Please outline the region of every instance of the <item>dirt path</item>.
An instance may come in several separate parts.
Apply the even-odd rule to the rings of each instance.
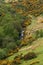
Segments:
[[[40,42],[39,44],[32,45],[28,47],[21,49],[18,51],[23,51],[32,49],[33,50],[39,46],[40,46]]]

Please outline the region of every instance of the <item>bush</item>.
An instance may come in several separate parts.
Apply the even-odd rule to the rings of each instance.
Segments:
[[[25,59],[23,60],[29,60],[37,57],[36,53],[32,52],[27,53],[26,56],[25,54],[23,58]]]
[[[0,59],[4,59],[8,56],[7,55],[6,51],[2,50],[4,51],[0,51]]]
[[[11,43],[7,44],[6,48],[9,48],[7,49],[12,50],[16,48],[16,44],[13,42],[9,42]]]

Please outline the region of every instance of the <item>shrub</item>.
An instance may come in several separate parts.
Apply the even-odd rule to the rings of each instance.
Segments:
[[[16,48],[16,44],[13,42],[9,42],[11,43],[7,44],[6,48],[9,48],[7,49],[12,50]]]
[[[26,56],[25,54],[23,58],[25,59],[23,60],[29,60],[37,57],[36,53],[32,52],[27,53]]]
[[[5,54],[7,54],[6,51],[2,50],[4,51],[0,51],[0,59],[5,59],[7,55]]]

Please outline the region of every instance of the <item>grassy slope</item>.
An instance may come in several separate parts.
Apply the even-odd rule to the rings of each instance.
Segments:
[[[31,51],[35,51],[33,52],[39,53],[38,57],[34,59],[26,61],[23,61],[22,59],[22,64],[20,65],[30,65],[31,62],[38,60],[41,62],[37,64],[34,65],[43,65],[43,38],[39,38],[39,39],[33,42],[33,44],[34,44],[38,43],[36,44],[40,43],[40,47],[39,45],[36,49],[32,50],[29,50]],[[16,55],[21,54],[21,52],[19,52],[17,53],[7,59],[12,60],[13,60]],[[23,55],[29,52],[29,51],[22,51]],[[27,45],[27,47],[28,47],[28,46]]]
[[[30,60],[26,62],[27,61],[23,61],[21,65],[30,65],[31,62],[38,60],[41,62],[37,64],[34,65],[43,65],[43,38],[41,38],[36,41],[32,43],[36,43],[34,44],[39,43],[40,43],[40,46],[33,50],[34,51],[39,53],[38,57],[34,59]]]
[[[34,59],[26,61],[22,60],[22,61],[21,65],[30,65],[31,62],[38,60],[41,62],[34,65],[43,65],[43,38],[40,38],[38,39],[35,41],[34,41],[32,45],[39,44],[41,44],[37,47],[35,48],[37,49],[31,50],[27,50],[26,52],[26,50],[16,53],[13,55],[7,58],[9,60],[13,60],[16,55],[23,53],[23,55],[29,52],[29,51],[33,51],[37,53],[39,53],[38,57]],[[33,20],[33,24],[32,22],[31,27],[35,25],[36,25],[35,20]],[[28,45],[26,46],[24,47],[26,47],[30,46]]]
[[[37,58],[27,61],[23,61],[22,59],[22,64],[20,65],[30,65],[30,63],[36,60],[40,60],[40,63],[38,64],[34,64],[37,65],[43,65],[43,38],[41,38],[33,42],[33,44],[40,43],[42,44],[39,46],[34,50],[33,51],[38,52],[39,52],[39,54]],[[9,60],[13,60],[16,55],[23,53],[23,55],[29,52],[30,51],[31,51],[33,50],[25,51],[27,50],[20,52],[16,53],[13,55],[7,58]],[[36,24],[36,22],[34,22],[35,20],[33,19],[33,22],[30,27],[29,25],[29,29],[31,26],[31,28],[35,26]],[[28,47],[28,46],[29,45],[25,46]]]

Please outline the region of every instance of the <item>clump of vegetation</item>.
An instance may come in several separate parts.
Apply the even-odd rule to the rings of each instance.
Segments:
[[[42,37],[43,37],[43,30],[41,28],[39,31],[38,29],[35,33],[36,35],[36,39]]]
[[[33,52],[31,52],[27,53],[26,56],[25,54],[23,58],[25,59],[23,60],[30,60],[37,57],[37,54]]]
[[[13,61],[12,64],[19,65],[17,64],[21,64],[21,57],[20,56],[16,56]]]
[[[3,50],[1,51],[0,52],[0,60],[5,59],[7,56],[7,52]]]
[[[37,60],[32,62],[31,61],[30,65],[34,65],[35,64],[40,63],[40,60]]]

